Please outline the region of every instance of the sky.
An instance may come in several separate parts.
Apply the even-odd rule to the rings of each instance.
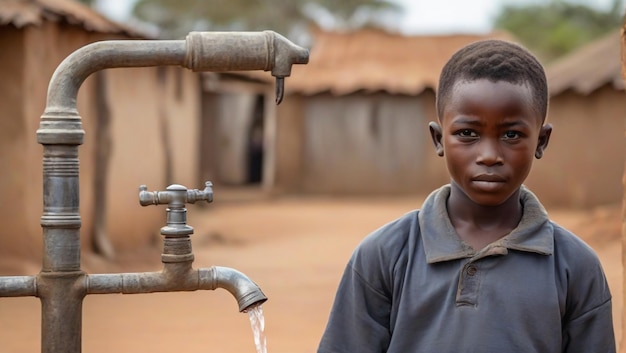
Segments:
[[[490,31],[493,19],[503,6],[512,4],[519,5],[548,2],[548,0],[392,0],[403,6],[406,10],[399,22],[398,31],[407,34],[438,34],[461,33],[485,33]],[[113,19],[122,22],[128,19],[130,11],[134,3],[134,0],[99,0],[97,8]],[[610,10],[612,0],[567,0],[570,2],[588,5],[601,10]]]
[[[507,5],[518,5],[548,3],[548,1],[534,0],[410,0],[395,0],[407,9],[401,23],[400,30],[408,34],[441,34],[465,32],[476,33],[484,33],[491,30],[491,24],[501,8]],[[571,0],[568,2],[583,4],[602,10],[610,10],[613,0]]]

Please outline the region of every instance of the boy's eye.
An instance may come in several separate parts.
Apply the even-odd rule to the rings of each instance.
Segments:
[[[519,132],[515,131],[508,131],[504,133],[503,137],[506,139],[513,139],[521,137],[521,135]]]
[[[455,134],[460,137],[469,138],[477,137],[478,135],[473,130],[469,129],[464,129],[457,131]]]

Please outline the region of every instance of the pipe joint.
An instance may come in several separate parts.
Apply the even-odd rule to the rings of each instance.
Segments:
[[[50,145],[54,144],[63,145],[79,145],[83,144],[85,131],[83,129],[81,119],[76,110],[72,109],[55,111],[47,109],[41,117],[40,126],[37,131],[37,143],[44,145]]]

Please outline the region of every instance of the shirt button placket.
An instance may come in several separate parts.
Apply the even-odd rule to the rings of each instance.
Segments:
[[[478,304],[479,274],[479,270],[476,264],[477,263],[469,262],[464,265],[461,273],[459,277],[458,290],[457,288],[456,305],[459,306],[475,306]]]

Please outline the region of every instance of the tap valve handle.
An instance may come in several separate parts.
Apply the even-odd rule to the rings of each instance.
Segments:
[[[194,203],[198,201],[206,201],[209,203],[213,201],[213,197],[212,182],[206,181],[204,190],[193,189],[189,190],[185,187],[177,184],[173,184],[167,187],[166,191],[147,191],[147,186],[142,184],[139,188],[139,199],[141,206],[157,205],[162,204],[167,204],[171,207],[183,207],[187,203]]]
[[[147,186],[142,184],[139,188],[140,192],[139,193],[139,199],[141,206],[156,205],[157,205],[161,202],[159,202],[159,197],[158,192],[151,192],[147,191]]]
[[[212,183],[208,180],[205,184],[205,190],[192,189],[187,191],[187,198],[186,203],[194,203],[197,201],[207,201],[207,203],[213,202],[213,196]]]

